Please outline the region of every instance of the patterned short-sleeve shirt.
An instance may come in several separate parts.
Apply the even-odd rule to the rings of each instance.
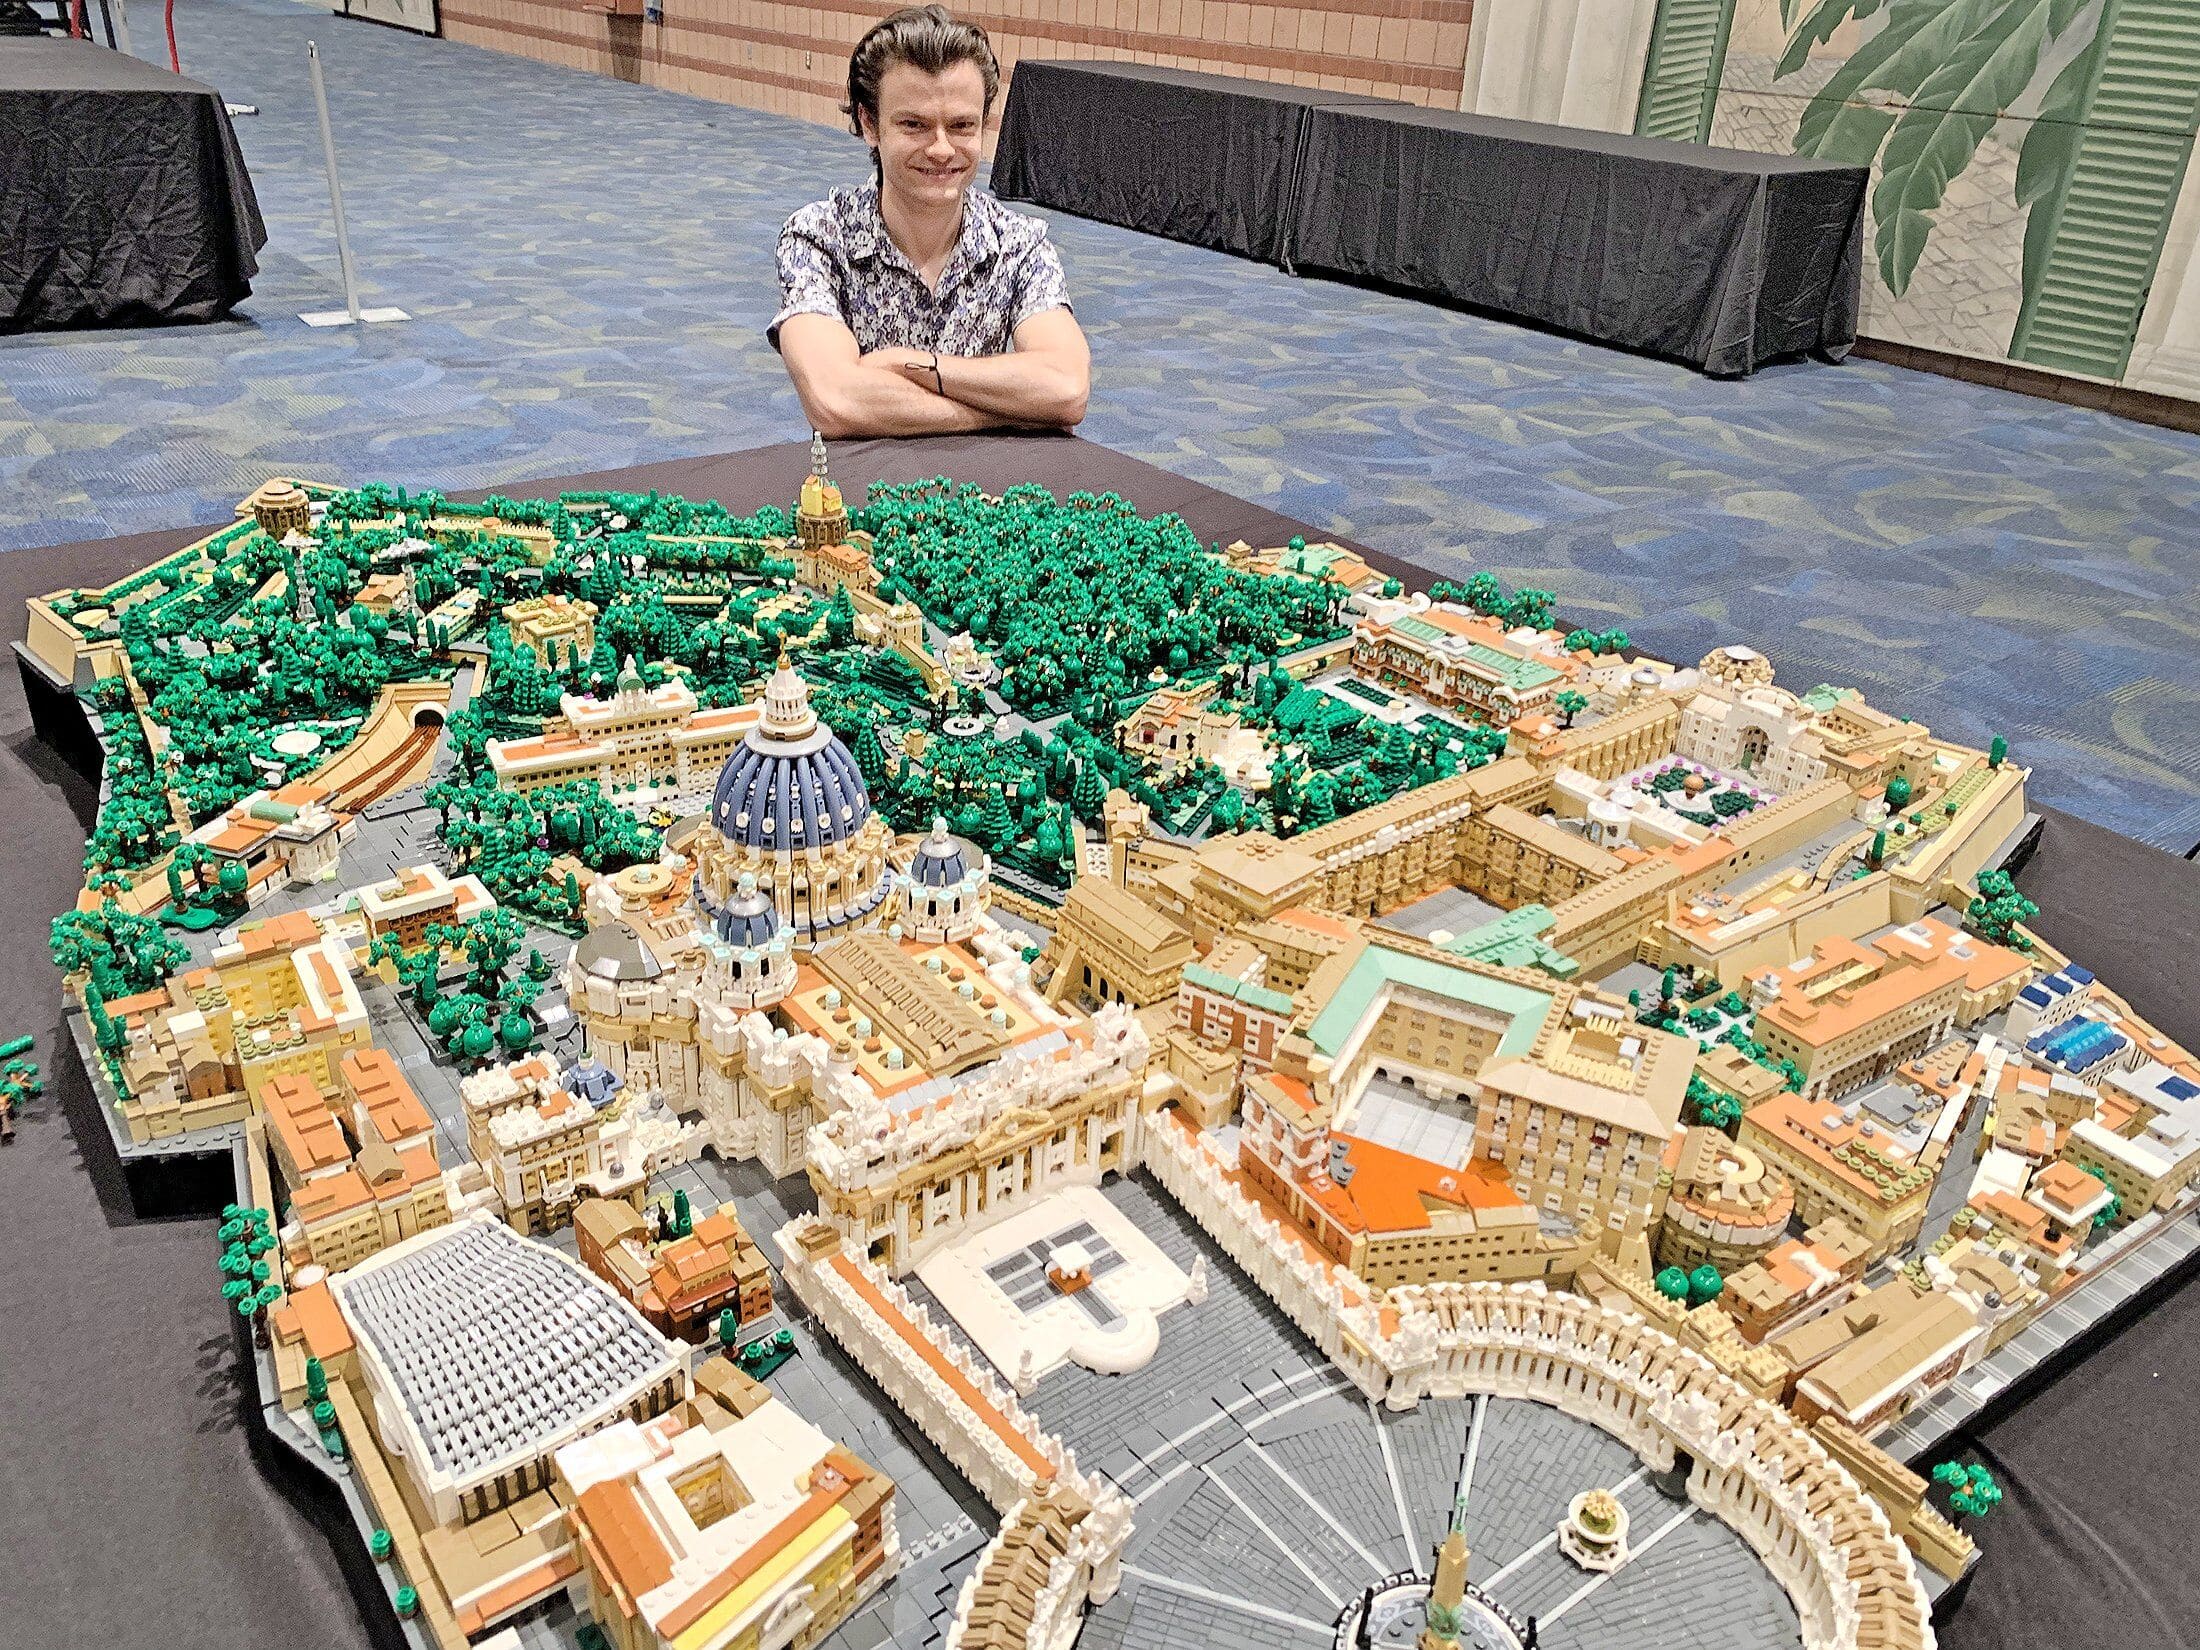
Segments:
[[[826,314],[846,322],[864,352],[895,345],[961,356],[1006,354],[1017,326],[1034,315],[1069,305],[1061,262],[1040,219],[1012,211],[987,191],[974,188],[966,193],[962,232],[933,291],[884,228],[875,185],[841,190],[794,213],[783,229],[776,253],[783,300],[767,334],[776,349],[782,324],[794,314]]]

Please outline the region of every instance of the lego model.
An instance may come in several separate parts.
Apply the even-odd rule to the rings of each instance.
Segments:
[[[511,1641],[713,1650],[891,1643],[1058,1650],[1098,1623],[1124,1644],[1531,1645],[1590,1619],[1674,1622],[1716,1608],[1770,1647],[1929,1647],[1933,1599],[1972,1565],[1991,1476],[1928,1456],[1985,1401],[2200,1243],[2200,1063],[2038,935],[2002,859],[2025,823],[2025,770],[1827,685],[1796,693],[1739,642],[1674,666],[1486,574],[1412,593],[1335,545],[1215,546],[1118,498],[925,482],[844,496],[820,442],[791,510],[611,493],[458,506],[436,494],[271,480],[224,530],[114,585],[34,600],[24,668],[81,709],[105,763],[83,894],[51,934],[80,1048],[125,1163],[220,1152],[235,1166],[220,1267],[279,1440],[328,1476],[351,1509],[409,1641],[443,1650]]]

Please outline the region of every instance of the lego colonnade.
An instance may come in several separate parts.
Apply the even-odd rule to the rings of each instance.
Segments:
[[[1004,1518],[962,1589],[944,1640],[945,1650],[1067,1650],[1077,1636],[1088,1602],[1106,1602],[1120,1585],[1120,1558],[1133,1526],[1131,1504],[1112,1484],[1083,1474],[1067,1445],[1033,1421],[1006,1386],[931,1322],[928,1311],[825,1221],[805,1216],[777,1233],[784,1279],[803,1305]]]
[[[1165,1113],[1142,1130],[1145,1166],[1181,1205],[1366,1395],[1394,1410],[1412,1409],[1423,1399],[1487,1394],[1542,1402],[1615,1435],[1658,1472],[1689,1462],[1688,1495],[1747,1541],[1791,1596],[1806,1650],[1929,1650],[1935,1641],[1928,1606],[1910,1554],[1879,1506],[1787,1410],[1752,1395],[1704,1358],[1639,1317],[1534,1283],[1417,1285],[1376,1295],[1313,1251],[1249,1198],[1188,1131]]]

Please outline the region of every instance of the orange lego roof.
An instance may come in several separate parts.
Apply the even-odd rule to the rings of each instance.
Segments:
[[[247,958],[292,950],[300,946],[310,944],[321,936],[319,927],[311,915],[302,910],[266,919],[238,931],[237,940]]]
[[[2032,1183],[2049,1204],[2069,1217],[2099,1199],[2106,1188],[2103,1181],[2065,1160],[2057,1160],[2040,1171]]]
[[[348,1052],[339,1063],[340,1074],[356,1100],[367,1110],[370,1123],[385,1141],[395,1141],[433,1130],[434,1119],[389,1052],[375,1047]]]
[[[673,1573],[671,1553],[653,1532],[637,1495],[627,1483],[614,1479],[593,1485],[576,1499],[581,1521],[604,1566],[631,1599],[669,1582]]]
[[[326,1363],[350,1352],[355,1344],[346,1322],[325,1280],[289,1291],[285,1303],[294,1315],[294,1321],[302,1334],[308,1354]]]
[[[292,1209],[307,1226],[354,1211],[375,1201],[374,1193],[362,1173],[355,1166],[317,1178],[293,1190]]]
[[[917,1356],[1032,1473],[1039,1484],[1052,1483],[1058,1470],[959,1370],[942,1355],[931,1339],[917,1331],[843,1252],[835,1251],[828,1262],[854,1291]]]
[[[1464,1168],[1452,1168],[1356,1137],[1351,1143],[1350,1161],[1355,1168],[1349,1186],[1340,1186],[1325,1173],[1297,1186],[1344,1229],[1380,1236],[1428,1229],[1432,1204],[1477,1212],[1526,1207],[1506,1180],[1501,1167],[1478,1160]]]

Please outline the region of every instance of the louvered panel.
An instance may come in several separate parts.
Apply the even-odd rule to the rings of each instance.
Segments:
[[[1647,56],[1635,127],[1638,135],[1701,143],[1709,137],[1735,0],[1660,0]]]
[[[2023,308],[2011,346],[2012,358],[2109,379],[2120,378],[2126,367],[2192,148],[2194,122],[2200,107],[2200,5],[2191,0],[2108,0],[2099,25],[2105,43],[2068,172],[2058,190],[2032,204],[2033,214],[2049,213],[2046,256]]]

